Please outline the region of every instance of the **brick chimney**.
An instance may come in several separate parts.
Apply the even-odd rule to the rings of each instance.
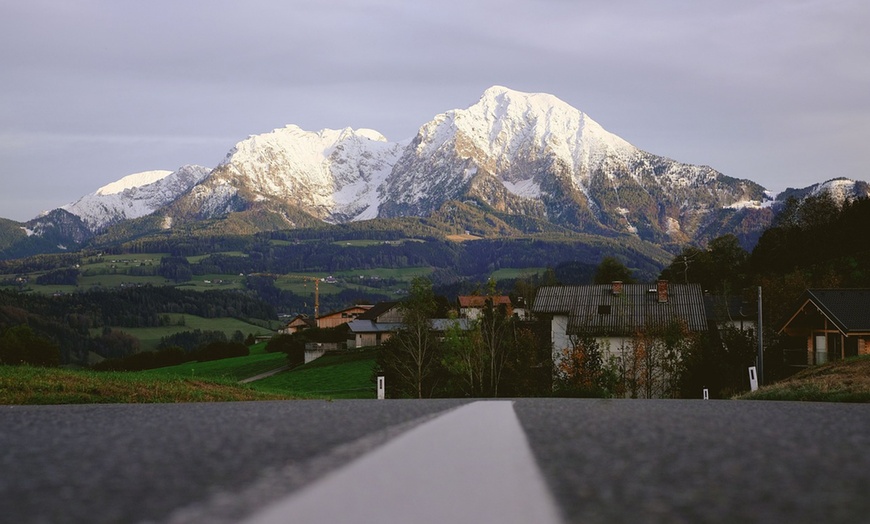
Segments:
[[[668,280],[658,280],[656,288],[657,294],[657,299],[658,303],[668,303]]]
[[[613,281],[612,284],[612,294],[615,295],[621,295],[623,291],[623,282],[621,281]]]

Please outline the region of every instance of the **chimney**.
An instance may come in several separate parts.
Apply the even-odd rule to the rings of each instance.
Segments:
[[[613,281],[612,284],[612,294],[615,295],[621,295],[623,291],[623,282],[621,281]]]
[[[668,303],[668,280],[658,280],[656,288],[657,293],[657,297],[658,303]]]

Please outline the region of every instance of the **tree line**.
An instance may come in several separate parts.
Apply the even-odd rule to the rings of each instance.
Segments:
[[[143,286],[116,290],[93,290],[55,297],[4,290],[0,290],[0,331],[5,332],[18,326],[26,326],[38,337],[55,345],[59,352],[58,363],[87,365],[89,351],[109,359],[119,357],[138,351],[138,340],[110,327],[157,327],[172,324],[169,314],[193,315],[208,318],[272,319],[277,318],[274,307],[248,294],[221,290],[199,292],[179,289],[173,287]],[[93,335],[91,330],[99,330],[99,334]]]

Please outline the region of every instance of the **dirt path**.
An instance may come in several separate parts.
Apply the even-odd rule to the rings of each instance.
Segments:
[[[259,374],[255,376],[241,380],[240,379],[239,384],[244,384],[272,376],[276,374],[290,369],[290,365],[286,365],[267,372]]]

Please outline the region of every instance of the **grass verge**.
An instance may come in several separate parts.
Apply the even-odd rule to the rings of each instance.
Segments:
[[[235,382],[261,374],[285,366],[288,361],[285,353],[263,353],[239,357],[203,362],[190,362],[174,366],[165,367],[139,372],[144,376],[167,378],[182,378],[216,380]]]
[[[747,393],[735,398],[747,400],[765,400],[843,402],[870,403],[870,356],[862,356],[841,361],[833,362],[809,368],[785,380],[760,388],[754,392]]]
[[[17,366],[0,366],[0,404],[9,405],[36,404],[140,403],[162,403],[267,400],[289,399],[294,397],[278,392],[262,392],[230,382],[211,380],[149,376],[138,373],[114,373]]]
[[[352,398],[376,398],[376,387],[372,380],[372,374],[375,364],[378,350],[374,348],[346,353],[327,354],[316,360],[292,370],[250,383],[255,389],[266,392],[273,392],[310,397],[341,399]]]

